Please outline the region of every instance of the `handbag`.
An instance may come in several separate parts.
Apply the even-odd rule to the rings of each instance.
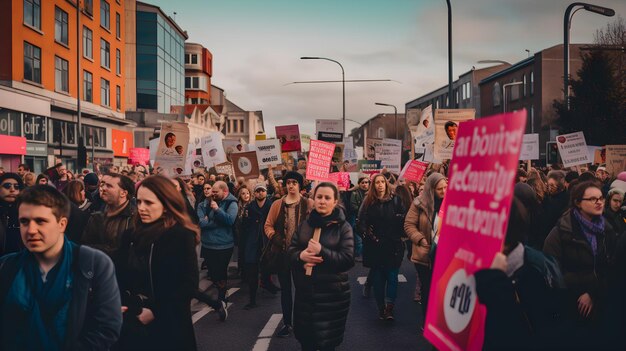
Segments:
[[[286,251],[285,236],[277,233],[264,245],[260,259],[260,267],[262,272],[265,273],[274,274],[288,270],[288,259]]]

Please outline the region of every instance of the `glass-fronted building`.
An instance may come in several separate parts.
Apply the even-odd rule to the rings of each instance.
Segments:
[[[170,113],[170,107],[174,105],[184,105],[184,96],[185,92],[184,81],[185,76],[184,57],[185,51],[184,46],[187,35],[171,18],[163,13],[159,7],[148,4],[137,2],[136,23],[136,50],[137,110],[154,110],[160,113]]]

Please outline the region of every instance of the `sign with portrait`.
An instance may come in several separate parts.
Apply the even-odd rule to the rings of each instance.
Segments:
[[[447,160],[451,159],[454,146],[460,123],[475,119],[475,109],[438,109],[435,113],[435,133],[434,158],[438,160]]]

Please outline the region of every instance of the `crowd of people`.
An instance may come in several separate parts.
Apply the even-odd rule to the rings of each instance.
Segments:
[[[149,167],[140,166],[123,169],[110,165],[93,172],[70,173],[61,162],[37,176],[22,164],[16,173],[0,174],[0,350],[49,349],[113,349],[117,350],[156,349],[196,350],[190,305],[193,298],[213,306],[220,321],[228,319],[228,266],[236,251],[237,271],[248,288],[246,311],[257,307],[258,288],[280,295],[283,321],[275,337],[295,336],[304,350],[333,350],[342,343],[351,301],[350,270],[357,262],[370,270],[362,291],[363,298],[374,296],[376,308],[371,317],[392,323],[398,288],[398,272],[405,257],[414,265],[417,279],[413,297],[421,306],[422,316],[415,316],[423,329],[441,224],[441,209],[448,185],[446,165],[432,165],[420,183],[404,180],[385,170],[372,176],[362,174],[347,190],[328,182],[312,183],[304,178],[300,161],[296,169],[269,169],[255,180],[234,179],[210,169],[185,177],[170,178],[149,172]],[[626,306],[620,294],[626,286],[626,171],[612,179],[602,165],[594,173],[555,169],[527,169],[522,165],[517,175],[508,231],[502,253],[497,254],[491,267],[476,273],[478,298],[488,309],[484,349],[625,348]],[[199,290],[199,272],[205,270],[217,294]]]

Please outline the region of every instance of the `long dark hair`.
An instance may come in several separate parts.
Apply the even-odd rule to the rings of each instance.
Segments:
[[[138,188],[144,187],[153,192],[162,204],[165,210],[162,216],[166,228],[169,228],[178,223],[187,229],[195,233],[196,244],[200,242],[200,235],[198,227],[194,225],[187,212],[185,203],[181,193],[177,191],[170,179],[160,175],[155,175],[147,178],[142,181]],[[140,220],[138,215],[138,222]]]
[[[365,198],[362,205],[366,208],[379,199],[378,198],[377,192],[375,187],[375,183],[377,178],[381,178],[385,180],[386,187],[385,190],[385,194],[383,195],[383,199],[387,199],[391,197],[391,187],[386,177],[381,173],[380,173],[373,176],[370,185],[370,187]]]

